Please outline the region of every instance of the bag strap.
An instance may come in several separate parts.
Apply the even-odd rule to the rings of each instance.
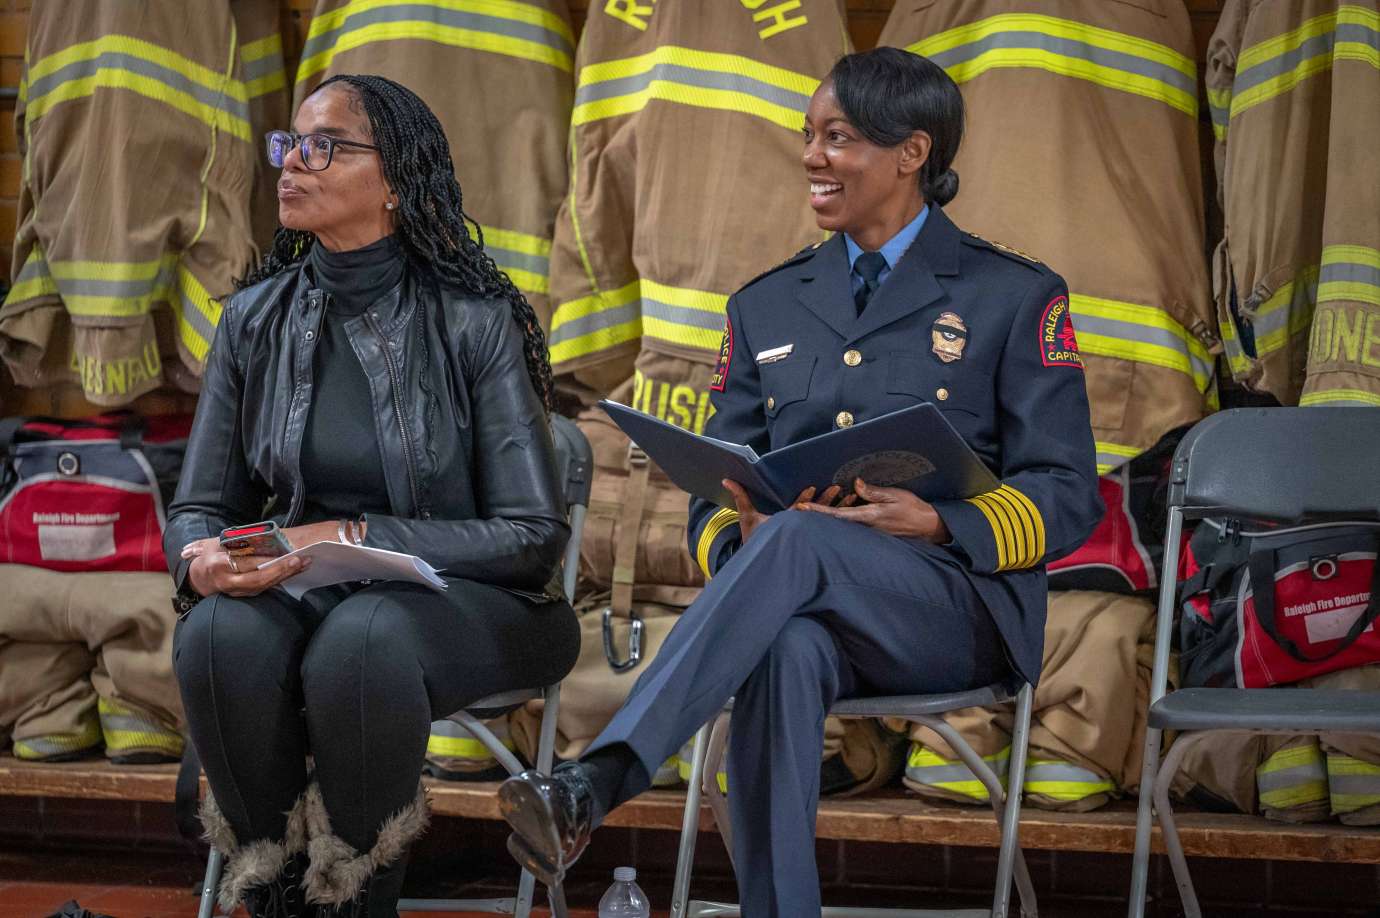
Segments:
[[[646,503],[650,470],[647,454],[634,444],[630,444],[628,453],[629,471],[624,498],[624,506],[615,553],[612,580],[611,608],[616,616],[629,617],[632,609],[638,541]]]
[[[22,428],[29,424],[43,424],[68,428],[109,430],[117,433],[121,448],[127,450],[141,449],[145,428],[145,421],[143,417],[132,412],[122,414],[116,422],[104,422],[82,419],[65,419],[52,416],[39,415],[17,416],[0,418],[0,451],[9,451],[14,444]]]
[[[1251,552],[1248,563],[1257,619],[1268,636],[1296,660],[1307,663],[1323,662],[1343,652],[1356,642],[1367,627],[1380,617],[1380,554],[1373,566],[1370,601],[1364,613],[1358,617],[1336,648],[1319,656],[1309,656],[1291,640],[1279,634],[1276,625],[1275,574],[1277,570],[1276,552],[1270,548]]]

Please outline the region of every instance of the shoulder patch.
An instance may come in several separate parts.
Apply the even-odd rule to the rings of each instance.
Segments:
[[[766,277],[786,267],[802,262],[813,256],[814,252],[825,243],[817,242],[806,247],[785,260],[753,277],[741,286],[739,290],[744,290]]]
[[[1084,365],[1078,347],[1067,296],[1061,294],[1050,301],[1043,310],[1039,330],[1039,341],[1042,361],[1045,366],[1070,366],[1082,369]]]
[[[1033,256],[1002,243],[987,239],[968,232],[964,240],[982,248],[986,248],[1029,267],[1040,269],[1046,269],[1045,265],[1038,259]]]
[[[721,392],[725,391],[734,349],[734,334],[731,319],[726,317],[726,322],[718,358],[711,378],[710,385],[711,390]]]

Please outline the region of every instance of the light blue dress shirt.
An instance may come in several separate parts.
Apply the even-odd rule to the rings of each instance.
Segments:
[[[882,246],[880,250],[886,261],[886,267],[880,272],[878,281],[879,285],[885,282],[891,271],[905,252],[918,236],[928,216],[928,205],[926,204],[915,218]],[[853,269],[863,250],[846,232],[844,238],[849,261],[851,289],[855,296],[864,283],[860,275]]]

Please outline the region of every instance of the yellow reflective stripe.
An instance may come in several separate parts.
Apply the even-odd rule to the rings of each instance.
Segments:
[[[460,758],[481,761],[493,760],[494,756],[481,740],[473,738],[444,736],[433,734],[428,739],[426,751],[428,755],[450,758]],[[511,750],[515,748],[512,739],[503,738],[503,746]]]
[[[1210,88],[1206,91],[1215,138],[1219,142],[1225,140],[1230,114],[1230,108],[1233,90],[1229,87],[1222,89],[1216,89]]]
[[[1181,372],[1190,377],[1200,392],[1206,391],[1212,377],[1213,358],[1200,340],[1163,310],[1155,307],[1080,294],[1070,294],[1070,306],[1081,352],[1139,362]]]
[[[1348,813],[1380,803],[1380,765],[1335,752],[1328,752],[1326,759],[1331,809],[1334,814]]]
[[[32,247],[17,277],[16,282],[5,298],[5,303],[16,303],[44,296],[59,296],[59,291],[43,256],[41,248],[36,242]]]
[[[1300,399],[1300,406],[1356,405],[1380,407],[1380,393],[1364,390],[1345,388],[1329,388],[1315,390],[1303,395]]]
[[[1256,768],[1257,787],[1262,805],[1282,809],[1320,802],[1328,799],[1327,775],[1321,750],[1315,740],[1302,745],[1282,748],[1274,753]]]
[[[26,91],[36,93],[26,102],[26,122],[35,120],[60,103],[91,95],[98,88],[125,89],[166,104],[215,128],[225,130],[248,142],[251,134],[246,111],[247,93],[243,83],[188,59],[171,50],[131,36],[108,35],[94,41],[76,44],[39,60],[29,70]],[[178,86],[154,75],[99,62],[107,54],[114,60],[124,59],[174,80],[180,77],[184,85]],[[36,91],[32,88],[68,67],[75,67],[82,75],[65,79],[49,87],[45,81]]]
[[[651,100],[660,100],[697,107],[739,112],[764,119],[794,132],[802,128],[804,107],[819,82],[816,78],[737,55],[666,45],[640,56],[586,65],[580,70],[572,124],[577,126],[639,111]]]
[[[709,563],[709,552],[715,540],[725,529],[738,524],[740,517],[735,508],[721,508],[711,516],[702,529],[697,545],[696,560],[706,579],[710,579],[712,575]]]
[[[262,75],[245,79],[244,85],[247,97],[252,99],[277,90],[285,89],[287,84],[281,36],[276,32],[263,38],[240,45],[240,61],[247,69]],[[270,69],[265,73],[263,66],[251,68],[247,66],[266,60]],[[243,78],[249,76],[248,72],[242,74]]]
[[[1315,288],[1320,270],[1317,265],[1302,270],[1294,279],[1282,285],[1256,309],[1249,320],[1257,329],[1254,343],[1258,360],[1287,346],[1291,338],[1306,331],[1311,324],[1316,300]],[[1287,318],[1275,314],[1288,310]]]
[[[1380,306],[1380,250],[1366,246],[1349,244],[1337,244],[1324,247],[1321,258],[1320,282],[1317,289],[1317,303],[1342,301],[1362,302]],[[1328,268],[1334,265],[1346,265],[1352,272],[1359,268],[1364,279],[1331,280]]]
[[[909,46],[908,50],[933,59],[957,82],[967,81],[996,68],[1035,68],[1160,101],[1193,117],[1197,115],[1196,70],[1193,60],[1164,45],[1138,37],[1066,19],[1036,14],[1000,14],[931,36]]]
[[[541,257],[549,257],[551,249],[551,241],[546,238],[516,231],[483,224],[479,224],[486,246],[491,245],[496,247]]]
[[[1023,788],[1026,793],[1037,794],[1062,802],[1074,802],[1094,795],[1115,793],[1117,789],[1114,782],[1090,770],[1063,760],[1033,758],[1028,761]]]
[[[1106,441],[1095,441],[1095,449],[1097,454],[1098,474],[1102,475],[1122,465],[1127,461],[1141,454],[1144,450],[1140,448]]]
[[[419,13],[443,16],[479,16],[542,29],[561,38],[567,47],[574,47],[574,38],[567,23],[555,14],[530,4],[505,0],[353,0],[342,7],[313,18],[296,79],[299,84],[316,74],[328,69],[336,55],[372,43],[400,40],[422,40],[444,45],[494,53],[549,65],[573,73],[573,60],[568,52],[545,42],[492,30],[451,25],[425,18],[366,21],[391,9],[404,11],[410,7],[420,7]],[[352,26],[348,20],[358,16],[364,17],[360,25]],[[338,30],[333,38],[327,34]]]
[[[1045,530],[1041,514],[1032,501],[1020,491],[1004,483],[997,489],[966,500],[981,511],[992,527],[997,554],[997,571],[1028,568],[1037,565],[1045,553]]]
[[[643,334],[648,339],[659,339],[671,344],[717,354],[721,345],[728,295],[689,288],[672,287],[643,278],[640,289]]]
[[[946,759],[919,743],[912,743],[905,771],[906,777],[919,784],[966,796],[978,801],[987,801],[990,797],[987,787],[961,759]],[[1009,745],[996,753],[982,756],[982,760],[994,771],[1003,787],[1007,785],[1011,749]]]
[[[178,304],[179,332],[188,351],[199,361],[204,361],[210,345],[214,330],[220,320],[222,308],[219,302],[212,297],[197,277],[183,265],[178,270],[178,281],[180,299]],[[189,301],[200,316],[189,316],[185,314],[185,305]]]
[[[101,729],[95,712],[90,712],[90,716],[84,716],[80,727],[75,732],[47,734],[14,740],[13,753],[18,760],[36,761],[90,749],[97,747],[102,741]]]
[[[1303,50],[1306,43],[1336,32],[1338,26],[1364,31],[1380,31],[1380,12],[1352,5],[1343,5],[1337,11],[1312,18],[1293,30],[1245,49],[1238,58],[1236,80],[1243,88],[1233,94],[1230,111],[1233,118],[1248,109],[1289,91],[1305,79],[1330,69],[1336,59],[1365,63],[1380,70],[1380,54],[1369,35],[1362,40],[1333,39],[1315,53],[1304,56],[1294,54]],[[1269,74],[1272,68],[1281,70],[1265,79],[1258,79],[1260,73]],[[1293,57],[1300,58],[1291,67],[1288,61]],[[1260,68],[1255,75],[1249,71]]]
[[[240,54],[242,61],[247,62],[257,61],[275,54],[281,55],[283,50],[281,35],[275,32],[260,39],[242,44],[240,48]]]
[[[108,751],[152,750],[175,756],[181,756],[184,743],[182,736],[174,730],[170,730],[154,718],[101,697],[98,701],[98,710],[100,729]]]
[[[558,304],[552,318],[550,336],[550,358],[553,365],[598,352],[640,337],[642,332],[641,316],[635,309],[639,297],[640,281],[634,281],[614,291],[602,292]],[[629,306],[634,306],[633,315],[623,320],[608,321],[608,314]]]

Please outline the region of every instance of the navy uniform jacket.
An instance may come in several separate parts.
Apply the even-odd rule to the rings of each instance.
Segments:
[[[925,401],[933,402],[1003,483],[998,490],[972,499],[939,501],[934,505],[953,536],[947,552],[966,572],[993,615],[1016,671],[1034,684],[1041,668],[1047,585],[1044,564],[1076,550],[1101,518],[1087,396],[1064,281],[1043,265],[961,231],[934,205],[920,233],[859,317],[855,309],[843,236],[802,252],[746,285],[727,301],[727,326],[710,396],[714,412],[704,431],[708,436],[749,445],[759,453]],[[691,498],[689,547],[708,577],[726,562],[741,543],[736,511]]]

